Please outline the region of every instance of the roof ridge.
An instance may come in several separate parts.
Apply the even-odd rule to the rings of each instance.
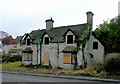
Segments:
[[[42,30],[42,31],[47,29],[42,29],[38,30],[39,29],[35,30],[30,31],[32,32],[37,31],[41,31]],[[30,33],[29,32],[29,34],[30,34]]]
[[[53,27],[52,29],[60,28],[65,27],[70,27],[75,26],[84,25],[88,23],[83,23],[81,24],[69,25],[63,26]],[[46,32],[46,29],[42,29],[38,30],[39,29],[35,30],[30,31],[32,32],[37,31],[41,31],[45,30]]]
[[[84,25],[88,23],[84,23],[82,24],[71,25],[61,26],[57,27],[53,27],[53,29],[65,27],[70,27],[75,26]]]

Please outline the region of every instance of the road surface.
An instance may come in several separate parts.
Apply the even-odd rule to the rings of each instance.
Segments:
[[[69,82],[69,84],[74,84],[74,82],[83,82],[78,84],[80,84],[87,83],[85,84],[92,82],[93,84],[97,84],[95,83],[100,84],[118,84],[116,83],[111,82],[113,83],[108,82],[110,83],[105,82],[97,81],[98,82],[94,81],[83,80],[69,79],[57,78],[45,77],[33,76],[25,75],[11,74],[7,73],[3,73],[2,76],[2,82]]]

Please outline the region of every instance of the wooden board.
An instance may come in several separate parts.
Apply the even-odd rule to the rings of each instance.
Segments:
[[[66,64],[71,64],[71,54],[69,53],[64,53],[63,63]]]
[[[49,54],[50,53],[46,52],[44,54],[44,66],[49,66]]]

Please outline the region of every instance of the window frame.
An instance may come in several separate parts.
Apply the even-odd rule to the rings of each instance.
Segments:
[[[94,50],[98,50],[98,42],[93,42],[93,48]]]
[[[15,44],[14,43],[13,48],[17,48],[17,45]]]
[[[27,39],[27,45],[31,45],[30,39],[28,39]],[[28,41],[28,40],[29,40],[29,44]]]
[[[67,44],[73,44],[73,35],[67,35]]]
[[[45,45],[49,45],[49,37],[44,37],[44,43]],[[47,40],[48,40],[48,41],[47,42]]]
[[[65,52],[63,58],[63,64],[72,64],[73,63],[72,58],[72,53]],[[70,63],[65,63],[64,58],[64,56],[70,56],[71,58]],[[65,54],[69,54],[70,55],[65,55]]]
[[[32,53],[24,53],[24,61],[32,61],[33,59]],[[27,56],[27,57],[26,58],[26,56]]]

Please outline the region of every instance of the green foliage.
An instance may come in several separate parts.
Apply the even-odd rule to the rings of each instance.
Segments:
[[[77,64],[78,66],[77,59],[77,55],[74,54],[73,56],[75,61],[73,64],[73,70],[77,70]]]
[[[88,31],[87,29],[84,33],[84,37],[85,37],[83,42],[82,43],[82,52],[84,65],[84,68],[86,68],[87,64],[87,58],[86,60],[84,51],[86,43],[88,40],[89,40],[92,27],[92,24],[91,23],[88,23],[87,27],[88,25]]]
[[[104,64],[104,70],[110,74],[116,74],[114,73],[119,72],[119,76],[120,74],[120,58],[111,58],[113,59],[109,59],[107,62],[107,63]]]
[[[74,60],[75,60],[73,69],[76,70],[77,70],[77,55],[76,55],[81,49],[82,52],[84,65],[84,69],[87,65],[87,59],[85,57],[84,49],[87,41],[89,40],[92,27],[92,24],[90,23],[88,23],[87,28],[88,26],[88,30],[84,31],[83,36],[81,36],[85,39],[81,42],[83,43],[79,42],[76,43],[77,45],[76,49],[75,47],[76,54],[74,54]],[[78,67],[81,68],[81,67],[82,66]],[[81,48],[81,46],[82,46],[82,47]],[[82,67],[83,69],[83,66]]]
[[[11,62],[22,61],[22,56],[20,55],[16,55],[12,56],[11,54],[6,54],[2,56],[2,62]]]
[[[120,46],[119,48],[120,44],[120,33],[119,35],[120,31],[120,17],[118,17],[113,19],[109,22],[110,21],[104,21],[104,23],[99,25],[99,29],[97,29],[94,31],[95,35],[100,42],[104,45],[105,50],[105,54],[109,53],[113,53],[120,52]]]
[[[49,61],[49,69],[53,68],[52,67],[50,60]]]

